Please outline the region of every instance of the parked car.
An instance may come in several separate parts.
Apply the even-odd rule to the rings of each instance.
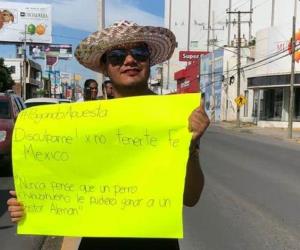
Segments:
[[[58,99],[59,103],[71,103],[71,100],[69,99]]]
[[[11,92],[8,92],[4,93],[0,93],[0,158],[1,162],[4,157],[9,157],[9,160],[11,160],[11,150],[12,134],[16,119],[18,115],[26,106],[25,106],[23,101],[20,97],[16,95]],[[3,165],[1,164],[0,164],[1,167]]]
[[[59,103],[58,99],[54,98],[42,97],[38,98],[34,98],[28,99],[25,101],[25,104],[27,108],[40,105],[55,104],[59,104]]]

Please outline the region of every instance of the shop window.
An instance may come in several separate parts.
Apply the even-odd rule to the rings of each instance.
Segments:
[[[191,41],[190,44],[191,48],[198,48],[198,41]]]
[[[259,99],[258,101],[259,95],[259,90],[254,90],[253,97],[253,102],[252,113],[252,117],[258,118],[257,117],[258,111],[258,107]]]
[[[295,101],[294,106],[295,116],[295,120],[300,121],[300,88],[295,88]]]
[[[11,74],[15,74],[16,72],[16,66],[11,66],[10,65],[9,70]]]
[[[249,101],[248,100],[249,94],[248,90],[245,90],[244,92],[244,96],[246,99],[247,100],[245,105],[244,106],[244,117],[248,117],[248,105]]]
[[[274,89],[265,89],[263,92],[262,112],[261,116],[261,120],[280,121],[281,121],[282,117],[283,101],[283,88],[276,88]]]

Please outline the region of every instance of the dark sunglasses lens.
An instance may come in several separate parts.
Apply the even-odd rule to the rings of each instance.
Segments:
[[[127,54],[125,50],[114,50],[110,52],[107,55],[107,59],[110,64],[115,65],[119,65],[123,64],[124,61],[127,55]]]
[[[139,47],[141,48],[134,48],[130,50],[130,52],[134,59],[138,60],[139,61],[143,61],[143,62],[149,59],[150,54],[148,48],[144,47]]]

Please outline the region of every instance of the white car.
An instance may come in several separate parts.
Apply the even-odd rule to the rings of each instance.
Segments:
[[[71,103],[71,100],[69,99],[58,99],[59,103]]]
[[[41,98],[35,98],[27,99],[25,102],[25,104],[27,108],[30,107],[41,105],[54,104],[59,104],[59,101],[55,98],[39,97]]]

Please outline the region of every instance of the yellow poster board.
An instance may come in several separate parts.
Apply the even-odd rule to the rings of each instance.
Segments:
[[[24,110],[19,116],[13,134],[13,172],[18,199],[24,204],[26,216],[18,226],[18,234],[106,237],[139,237],[182,238],[182,210],[184,183],[189,144],[191,137],[188,131],[188,117],[200,102],[199,94],[180,95],[135,97],[85,102],[70,104],[60,104],[35,107]]]

